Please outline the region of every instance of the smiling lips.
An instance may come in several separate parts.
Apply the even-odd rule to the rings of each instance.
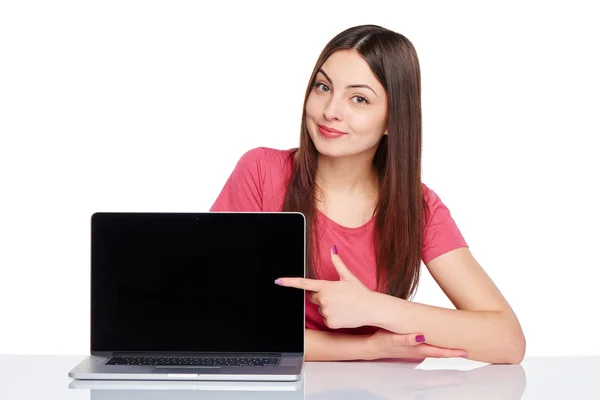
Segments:
[[[326,138],[330,138],[330,139],[342,137],[342,136],[346,135],[346,133],[330,128],[320,125],[318,125],[319,132]]]

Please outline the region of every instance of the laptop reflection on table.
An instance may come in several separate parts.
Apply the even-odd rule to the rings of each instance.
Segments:
[[[193,400],[217,399],[229,400],[304,400],[304,373],[299,380],[295,381],[269,382],[245,381],[236,382],[226,381],[147,381],[73,380],[69,385],[69,389],[90,390],[90,400]]]

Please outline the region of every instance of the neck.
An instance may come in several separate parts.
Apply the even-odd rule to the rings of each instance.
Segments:
[[[353,195],[362,193],[371,194],[376,193],[378,186],[378,182],[377,173],[373,165],[373,155],[359,154],[354,156],[336,158],[319,155],[316,180],[318,188],[325,192],[333,192],[340,195]]]

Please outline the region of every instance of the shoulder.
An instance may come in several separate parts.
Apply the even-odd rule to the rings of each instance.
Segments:
[[[422,182],[422,192],[424,203],[424,215],[426,226],[437,221],[441,217],[451,213],[442,200],[440,196],[426,184]]]
[[[247,168],[251,171],[265,171],[274,168],[281,168],[288,164],[291,160],[291,158],[295,149],[290,149],[284,150],[267,147],[255,147],[245,152],[240,158],[238,162],[238,167],[242,167]]]
[[[215,211],[267,211],[273,209],[273,182],[281,180],[283,160],[286,156],[286,151],[263,147],[256,147],[245,152],[239,157],[233,170],[226,181],[210,210]]]
[[[437,193],[424,183],[422,183],[422,192],[425,205],[425,210],[426,216],[432,212],[432,211],[441,206],[445,206],[440,198]]]
[[[263,211],[279,211],[283,204],[289,179],[291,175],[294,159],[295,149],[288,149],[284,150],[265,147],[257,147],[247,151],[240,159],[236,168],[239,181],[245,181],[247,186],[252,186],[260,199],[261,206]]]
[[[437,193],[425,184],[422,184],[423,196],[425,205],[423,235],[423,252],[422,257],[425,264],[432,259],[446,252],[459,247],[466,247],[467,244],[450,211]]]

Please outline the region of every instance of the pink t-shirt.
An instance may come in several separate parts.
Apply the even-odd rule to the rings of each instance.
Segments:
[[[247,152],[241,157],[212,207],[209,211],[259,211],[272,212],[281,211],[288,181],[291,174],[290,154],[294,150],[280,150],[262,147],[258,147]],[[375,217],[361,227],[351,228],[339,225],[317,210],[320,255],[318,273],[320,279],[331,280],[340,279],[330,260],[330,248],[336,244],[340,256],[347,267],[371,290],[376,290],[376,266],[373,234]],[[436,194],[423,183],[423,193],[429,207],[428,219],[425,221],[422,245],[422,261],[425,263],[451,250],[468,246],[448,210]],[[324,323],[316,305],[309,301],[306,295],[306,328],[331,331]],[[351,329],[338,329],[334,331],[357,334],[374,332],[375,328],[369,326]]]

